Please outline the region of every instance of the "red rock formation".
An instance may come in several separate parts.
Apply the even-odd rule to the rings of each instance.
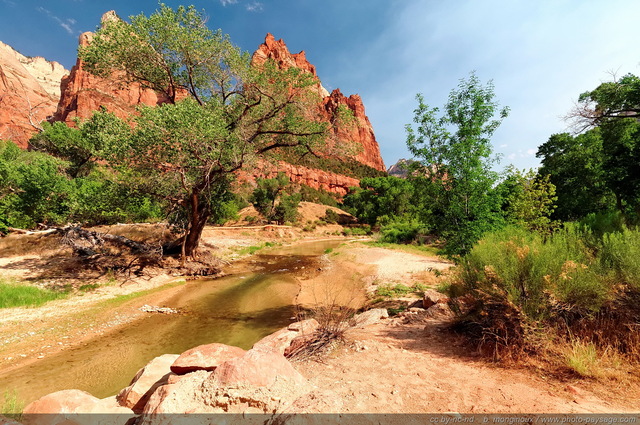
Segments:
[[[259,65],[270,59],[274,59],[281,69],[296,67],[310,73],[318,80],[317,85],[318,93],[324,98],[319,108],[319,112],[325,121],[336,124],[333,127],[337,142],[353,142],[362,149],[353,157],[358,161],[381,171],[386,171],[371,124],[365,113],[365,108],[359,95],[352,95],[347,98],[337,89],[330,94],[325,89],[318,78],[315,67],[307,61],[304,50],[297,54],[291,54],[283,40],[275,40],[272,34],[267,34],[265,41],[252,56],[252,63]],[[343,106],[352,111],[355,118],[355,125],[336,122],[337,114],[339,106]]]
[[[68,71],[57,62],[50,62],[41,57],[29,58],[22,55],[4,43],[0,42],[0,139],[6,139],[14,141],[21,147],[26,148],[28,140],[40,128],[40,123],[54,113],[60,96],[59,84],[60,80]]]
[[[78,58],[75,65],[68,76],[63,78],[61,84],[61,97],[53,119],[57,121],[64,121],[72,125],[75,118],[85,119],[90,118],[94,111],[104,107],[110,112],[121,118],[129,117],[134,112],[137,105],[143,104],[152,106],[168,102],[166,98],[152,90],[143,88],[137,83],[123,85],[117,74],[109,78],[103,78],[95,76],[84,70],[82,61]],[[93,33],[85,32],[79,38],[79,46],[87,46],[93,38]]]

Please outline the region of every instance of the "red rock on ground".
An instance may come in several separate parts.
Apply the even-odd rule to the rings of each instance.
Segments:
[[[213,371],[222,363],[233,358],[242,356],[246,351],[241,348],[218,343],[212,343],[195,347],[181,354],[170,367],[171,371],[180,375],[200,370]]]
[[[213,374],[211,379],[215,380],[219,386],[242,385],[249,385],[257,387],[269,387],[275,384],[279,380],[286,380],[296,384],[304,385],[306,381],[304,377],[298,372],[293,367],[287,359],[282,354],[271,351],[266,351],[253,349],[248,351],[245,355],[228,361],[219,366]]]
[[[170,367],[180,355],[166,354],[155,358],[142,368],[138,372],[131,382],[131,384],[120,392],[117,396],[117,400],[120,405],[130,408],[135,412],[141,411],[150,396],[156,388],[166,383],[168,378],[171,373]]]

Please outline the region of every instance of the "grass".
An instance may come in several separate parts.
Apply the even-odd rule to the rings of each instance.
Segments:
[[[380,285],[376,290],[375,295],[386,298],[396,298],[410,293],[419,294],[425,291],[427,287],[421,283],[417,283],[412,287],[401,284],[398,284],[394,286],[388,285]]]
[[[564,353],[564,362],[567,367],[574,372],[583,377],[597,377],[602,375],[600,368],[600,361],[596,346],[592,343],[588,343],[580,341],[574,341]]]
[[[25,403],[18,396],[16,391],[14,389],[13,391],[5,390],[3,395],[0,401],[0,415],[8,417],[15,420],[20,420],[21,413],[25,406]]]
[[[245,247],[238,249],[237,253],[241,255],[252,255],[261,250],[265,248],[267,248],[281,245],[280,243],[272,242],[266,242],[259,245],[256,245]]]
[[[324,250],[324,254],[329,254],[333,252],[333,248],[328,248]]]
[[[39,288],[38,287],[22,284],[12,281],[0,280],[0,308],[23,307],[36,307],[44,304],[49,301],[67,297],[69,294],[69,290],[65,289],[61,291],[57,291]]]

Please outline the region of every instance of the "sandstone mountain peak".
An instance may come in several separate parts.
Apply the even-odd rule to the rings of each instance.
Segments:
[[[372,127],[366,114],[362,100],[359,95],[344,96],[340,90],[336,89],[330,94],[323,86],[317,74],[315,66],[308,62],[304,51],[292,55],[282,39],[276,40],[272,34],[268,33],[265,38],[265,42],[258,47],[252,58],[252,64],[259,65],[270,59],[274,60],[280,69],[295,67],[312,74],[317,80],[317,93],[324,99],[319,107],[320,113],[327,122],[335,123],[339,106],[344,106],[353,112],[356,122],[356,126],[338,126],[333,128],[334,134],[338,140],[351,141],[362,147],[361,151],[354,157],[357,161],[381,171],[386,171]]]
[[[111,10],[109,11],[104,13],[101,18],[101,25],[105,26],[104,25],[109,22],[116,22],[120,20],[119,16],[116,14],[115,10]]]
[[[48,61],[41,57],[26,57],[0,41],[0,139],[7,139],[12,140],[22,147],[26,147],[28,140],[38,129],[41,121],[52,115],[56,108],[60,95],[60,81],[68,72],[60,63]]]

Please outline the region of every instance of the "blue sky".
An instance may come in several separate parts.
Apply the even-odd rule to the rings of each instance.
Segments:
[[[210,29],[222,28],[241,49],[253,52],[269,32],[284,39],[292,52],[306,51],[308,60],[315,65],[324,86],[330,90],[338,87],[346,95],[357,93],[362,97],[388,167],[400,158],[410,156],[406,148],[404,125],[411,122],[416,104],[415,94],[421,92],[430,106],[442,106],[452,88],[474,69],[482,81],[493,80],[498,102],[511,108],[511,113],[496,133],[493,140],[495,151],[502,154],[501,168],[509,164],[522,168],[537,167],[535,151],[551,134],[566,131],[569,125],[562,118],[572,107],[579,94],[611,78],[610,72],[640,74],[640,55],[638,49],[640,2],[616,0],[455,0],[193,0],[184,2],[166,0],[167,5],[193,4],[208,15]],[[0,0],[0,40],[28,56],[43,56],[70,68],[75,62],[78,34],[95,29],[103,12],[113,9],[122,17],[140,13],[151,14],[158,6],[154,0],[111,0]]]

